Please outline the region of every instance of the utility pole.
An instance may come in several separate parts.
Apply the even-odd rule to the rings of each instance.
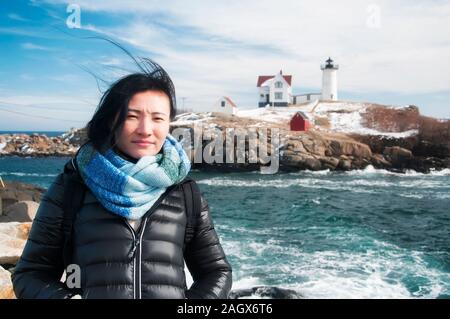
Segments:
[[[185,100],[188,98],[186,97],[181,97],[182,101],[182,113],[185,113],[186,112],[185,105]]]

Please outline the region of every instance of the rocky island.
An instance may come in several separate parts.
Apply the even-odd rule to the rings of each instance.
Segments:
[[[279,145],[276,150],[279,154],[279,171],[312,170],[343,170],[362,169],[370,165],[376,168],[392,170],[401,172],[410,169],[425,173],[450,167],[450,121],[431,118],[421,115],[417,106],[395,107],[368,103],[333,101],[317,101],[297,106],[241,110],[235,115],[211,112],[203,113],[185,113],[177,116],[171,124],[171,131],[188,130],[192,138],[201,129],[201,135],[210,137],[200,140],[201,152],[219,138],[224,149],[222,161],[210,163],[203,161],[194,161],[194,152],[190,153],[194,168],[231,171],[256,170],[265,164],[260,161],[250,162],[252,154],[248,146],[254,138],[260,138],[262,128],[268,136],[268,144],[258,146],[270,155],[275,151],[270,143],[271,133],[276,131],[279,137]],[[85,129],[74,129],[58,137],[50,137],[35,134],[31,135],[0,135],[0,156],[72,156],[86,139]],[[225,158],[230,149],[226,147],[227,137],[226,131],[231,130],[255,130],[255,136],[246,136],[244,161],[227,162]],[[293,117],[299,111],[310,121],[310,128],[306,130],[292,130],[290,123]],[[185,149],[194,149],[194,138],[184,144]]]

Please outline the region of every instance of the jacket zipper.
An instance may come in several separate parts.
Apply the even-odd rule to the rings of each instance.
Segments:
[[[129,254],[129,258],[133,258],[133,299],[136,299],[136,259],[134,255],[134,253],[136,249],[137,242],[136,239],[136,235],[135,231],[126,219],[125,218],[125,222],[132,234],[133,238],[133,243],[132,248]]]
[[[141,271],[141,267],[142,259],[141,261],[142,251],[142,247],[141,243],[147,222],[148,217],[144,217],[144,218],[140,225],[138,233],[133,229],[126,219],[126,223],[130,229],[133,235],[133,243],[132,248],[129,253],[129,257],[133,259],[134,266],[133,271],[133,283],[134,299],[142,299],[142,294]]]
[[[127,219],[124,219],[133,236],[133,243],[132,248],[129,253],[129,257],[134,259],[133,260],[134,265],[133,270],[133,283],[134,299],[142,299],[141,265],[142,247],[142,240],[148,218],[159,205],[167,195],[170,191],[171,188],[168,188],[165,193],[163,193],[145,215],[142,217],[143,219],[137,234],[133,227],[129,223]]]
[[[145,218],[143,222],[144,223],[142,228],[140,232],[140,238],[138,243],[139,245],[139,253],[138,257],[139,271],[138,276],[139,276],[138,280],[139,286],[139,290],[138,288],[139,295],[138,299],[142,299],[142,275],[141,277],[142,262],[141,257],[142,259],[142,240],[145,229],[147,222],[147,218]]]

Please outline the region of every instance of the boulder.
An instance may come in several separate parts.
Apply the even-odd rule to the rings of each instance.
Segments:
[[[286,153],[283,155],[283,159],[282,161],[285,165],[290,166],[296,167],[300,168],[304,166],[304,157],[301,155],[297,155],[290,153]]]
[[[2,208],[4,213],[9,206],[16,203],[20,201],[30,201],[39,202],[42,196],[45,191],[45,189],[35,185],[18,182],[4,180],[5,188],[0,187],[0,200],[2,200]]]
[[[336,169],[339,163],[339,159],[332,157],[321,157],[320,160],[325,168],[332,170]]]
[[[372,156],[372,153],[369,146],[365,144],[349,140],[332,140],[329,146],[330,153],[334,155],[334,156],[349,155],[356,157],[369,158]]]
[[[301,141],[291,140],[293,141],[289,141],[287,148],[289,150],[291,150],[295,152],[303,153],[305,154],[309,152],[304,148],[304,147]]]
[[[356,158],[352,161],[351,165],[351,169],[363,169],[367,167],[367,166],[371,164],[371,163],[370,159],[360,158]]]
[[[325,156],[325,153],[326,147],[322,142],[322,140],[317,140],[307,139],[303,139],[302,142],[304,148],[308,153],[315,154],[321,156]]]
[[[305,164],[307,169],[314,170],[314,171],[319,170],[320,170],[323,168],[321,163],[320,160],[317,159],[312,157],[307,157],[305,160]]]
[[[386,160],[382,154],[373,154],[371,161],[372,165],[377,168],[388,168],[392,166],[390,162]]]
[[[3,214],[5,216],[0,216],[0,222],[33,222],[34,218],[39,207],[39,203],[32,201],[21,201],[11,205],[5,210]]]
[[[27,239],[31,226],[31,222],[26,223],[10,222],[5,223],[0,223],[0,264],[16,264],[19,259],[21,255]]]
[[[11,278],[11,273],[0,266],[0,300],[3,299],[15,299],[15,295],[13,291],[13,288]]]
[[[394,146],[392,147],[386,147],[383,151],[383,155],[389,160],[390,160],[393,165],[398,166],[402,166],[408,162],[414,157],[411,151],[407,149],[399,147],[400,146]]]
[[[295,154],[289,153],[287,154],[285,153],[282,158],[282,162],[283,166],[292,167],[294,167],[300,169],[318,170],[322,169],[321,161],[311,156],[303,154]]]
[[[352,167],[352,161],[348,159],[340,159],[339,162],[338,167],[342,170],[350,170]]]

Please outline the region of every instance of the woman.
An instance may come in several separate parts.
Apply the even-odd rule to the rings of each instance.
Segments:
[[[63,258],[65,251],[63,226],[64,176],[60,174],[43,197],[21,258],[16,267],[13,279],[14,290],[18,298],[151,298],[227,298],[232,283],[231,268],[227,261],[214,228],[206,201],[202,198],[192,238],[188,243],[184,243],[187,220],[184,193],[179,185],[184,180],[190,169],[189,159],[179,143],[169,133],[169,124],[176,112],[175,95],[173,84],[166,72],[156,63],[147,60],[150,66],[144,72],[132,74],[117,81],[103,96],[96,112],[88,125],[88,142],[81,147],[71,162],[71,169],[79,175],[86,188],[84,199],[73,222],[70,243],[71,263],[79,266],[81,276],[79,289],[71,289],[60,281],[65,265]],[[184,260],[193,278],[193,285],[187,290],[184,269]]]

